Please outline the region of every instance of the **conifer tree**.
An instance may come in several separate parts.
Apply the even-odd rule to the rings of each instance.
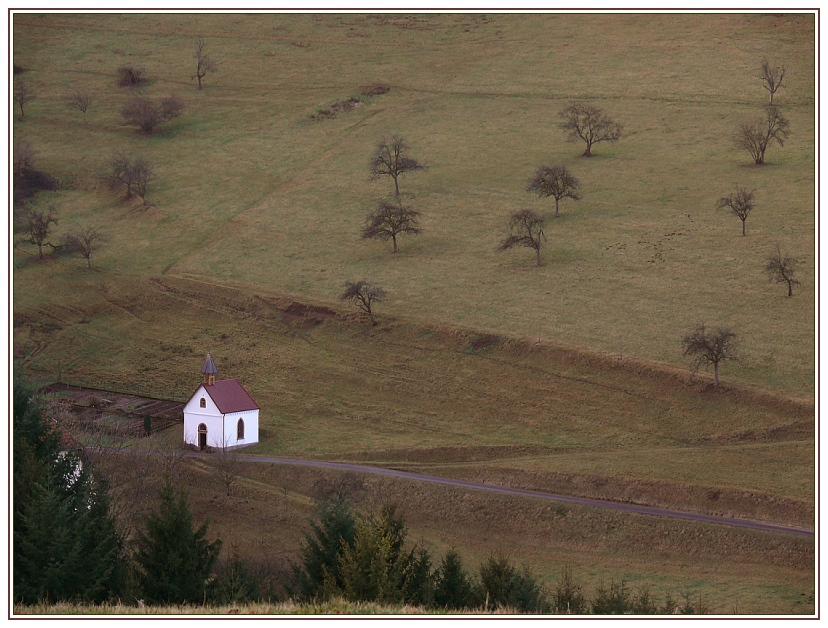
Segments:
[[[379,516],[369,515],[359,522],[352,547],[344,548],[340,560],[344,595],[350,600],[417,604],[425,606],[431,605],[433,598],[433,580],[429,553],[423,547],[415,546],[409,550],[405,547],[407,527],[402,517],[397,515],[395,505],[386,505],[381,510]]]
[[[237,547],[233,545],[229,559],[218,569],[215,579],[209,584],[208,599],[216,604],[245,603],[259,600],[261,596],[259,585],[256,578],[238,553]]]
[[[435,584],[434,601],[440,607],[454,609],[470,608],[475,604],[473,584],[468,572],[463,567],[461,558],[458,552],[452,549],[447,552],[435,574]]]
[[[99,603],[122,594],[125,581],[124,543],[110,511],[108,494],[104,482],[93,476],[72,452],[63,450],[57,430],[45,417],[43,407],[31,390],[15,384],[14,395],[14,472],[13,553],[14,557],[13,594],[15,601],[29,602],[74,600]]]
[[[208,526],[206,522],[197,529],[193,529],[193,522],[186,496],[182,491],[175,489],[168,475],[160,493],[160,503],[158,512],[152,513],[145,520],[145,530],[138,532],[136,559],[139,585],[146,603],[194,603],[203,601],[210,576],[219,554],[222,542],[218,539],[210,543],[206,538]]]
[[[301,549],[301,563],[293,566],[294,581],[291,587],[291,594],[302,600],[325,599],[331,594],[342,592],[343,583],[339,565],[339,558],[344,548],[353,546],[356,527],[356,521],[349,501],[344,499],[332,499],[319,503],[317,521],[311,522],[311,531],[305,534],[305,539]]]

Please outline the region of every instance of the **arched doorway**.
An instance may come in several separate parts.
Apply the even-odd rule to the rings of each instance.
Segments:
[[[207,448],[207,428],[206,424],[202,423],[198,427],[198,446],[201,451]]]

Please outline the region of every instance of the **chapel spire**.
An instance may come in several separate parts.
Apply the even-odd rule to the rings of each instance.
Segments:
[[[203,377],[203,384],[211,386],[215,384],[215,377],[218,371],[210,353],[208,353],[204,365],[201,370]]]

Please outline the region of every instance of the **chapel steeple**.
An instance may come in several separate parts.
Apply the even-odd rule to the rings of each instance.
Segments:
[[[201,370],[203,377],[203,385],[212,386],[215,384],[215,378],[218,371],[210,353],[208,353],[204,365]]]

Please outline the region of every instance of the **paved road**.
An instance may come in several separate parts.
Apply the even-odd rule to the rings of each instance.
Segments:
[[[686,512],[654,507],[547,493],[543,492],[485,484],[363,465],[331,462],[245,455],[239,455],[239,459],[248,462],[280,464],[325,468],[374,474],[417,481],[500,493],[510,495],[531,497],[585,506],[615,510],[638,514],[674,518],[747,528],[755,530],[795,535],[814,538],[814,532],[809,530],[748,520]],[[192,457],[209,457],[209,454],[198,454],[192,453]]]

